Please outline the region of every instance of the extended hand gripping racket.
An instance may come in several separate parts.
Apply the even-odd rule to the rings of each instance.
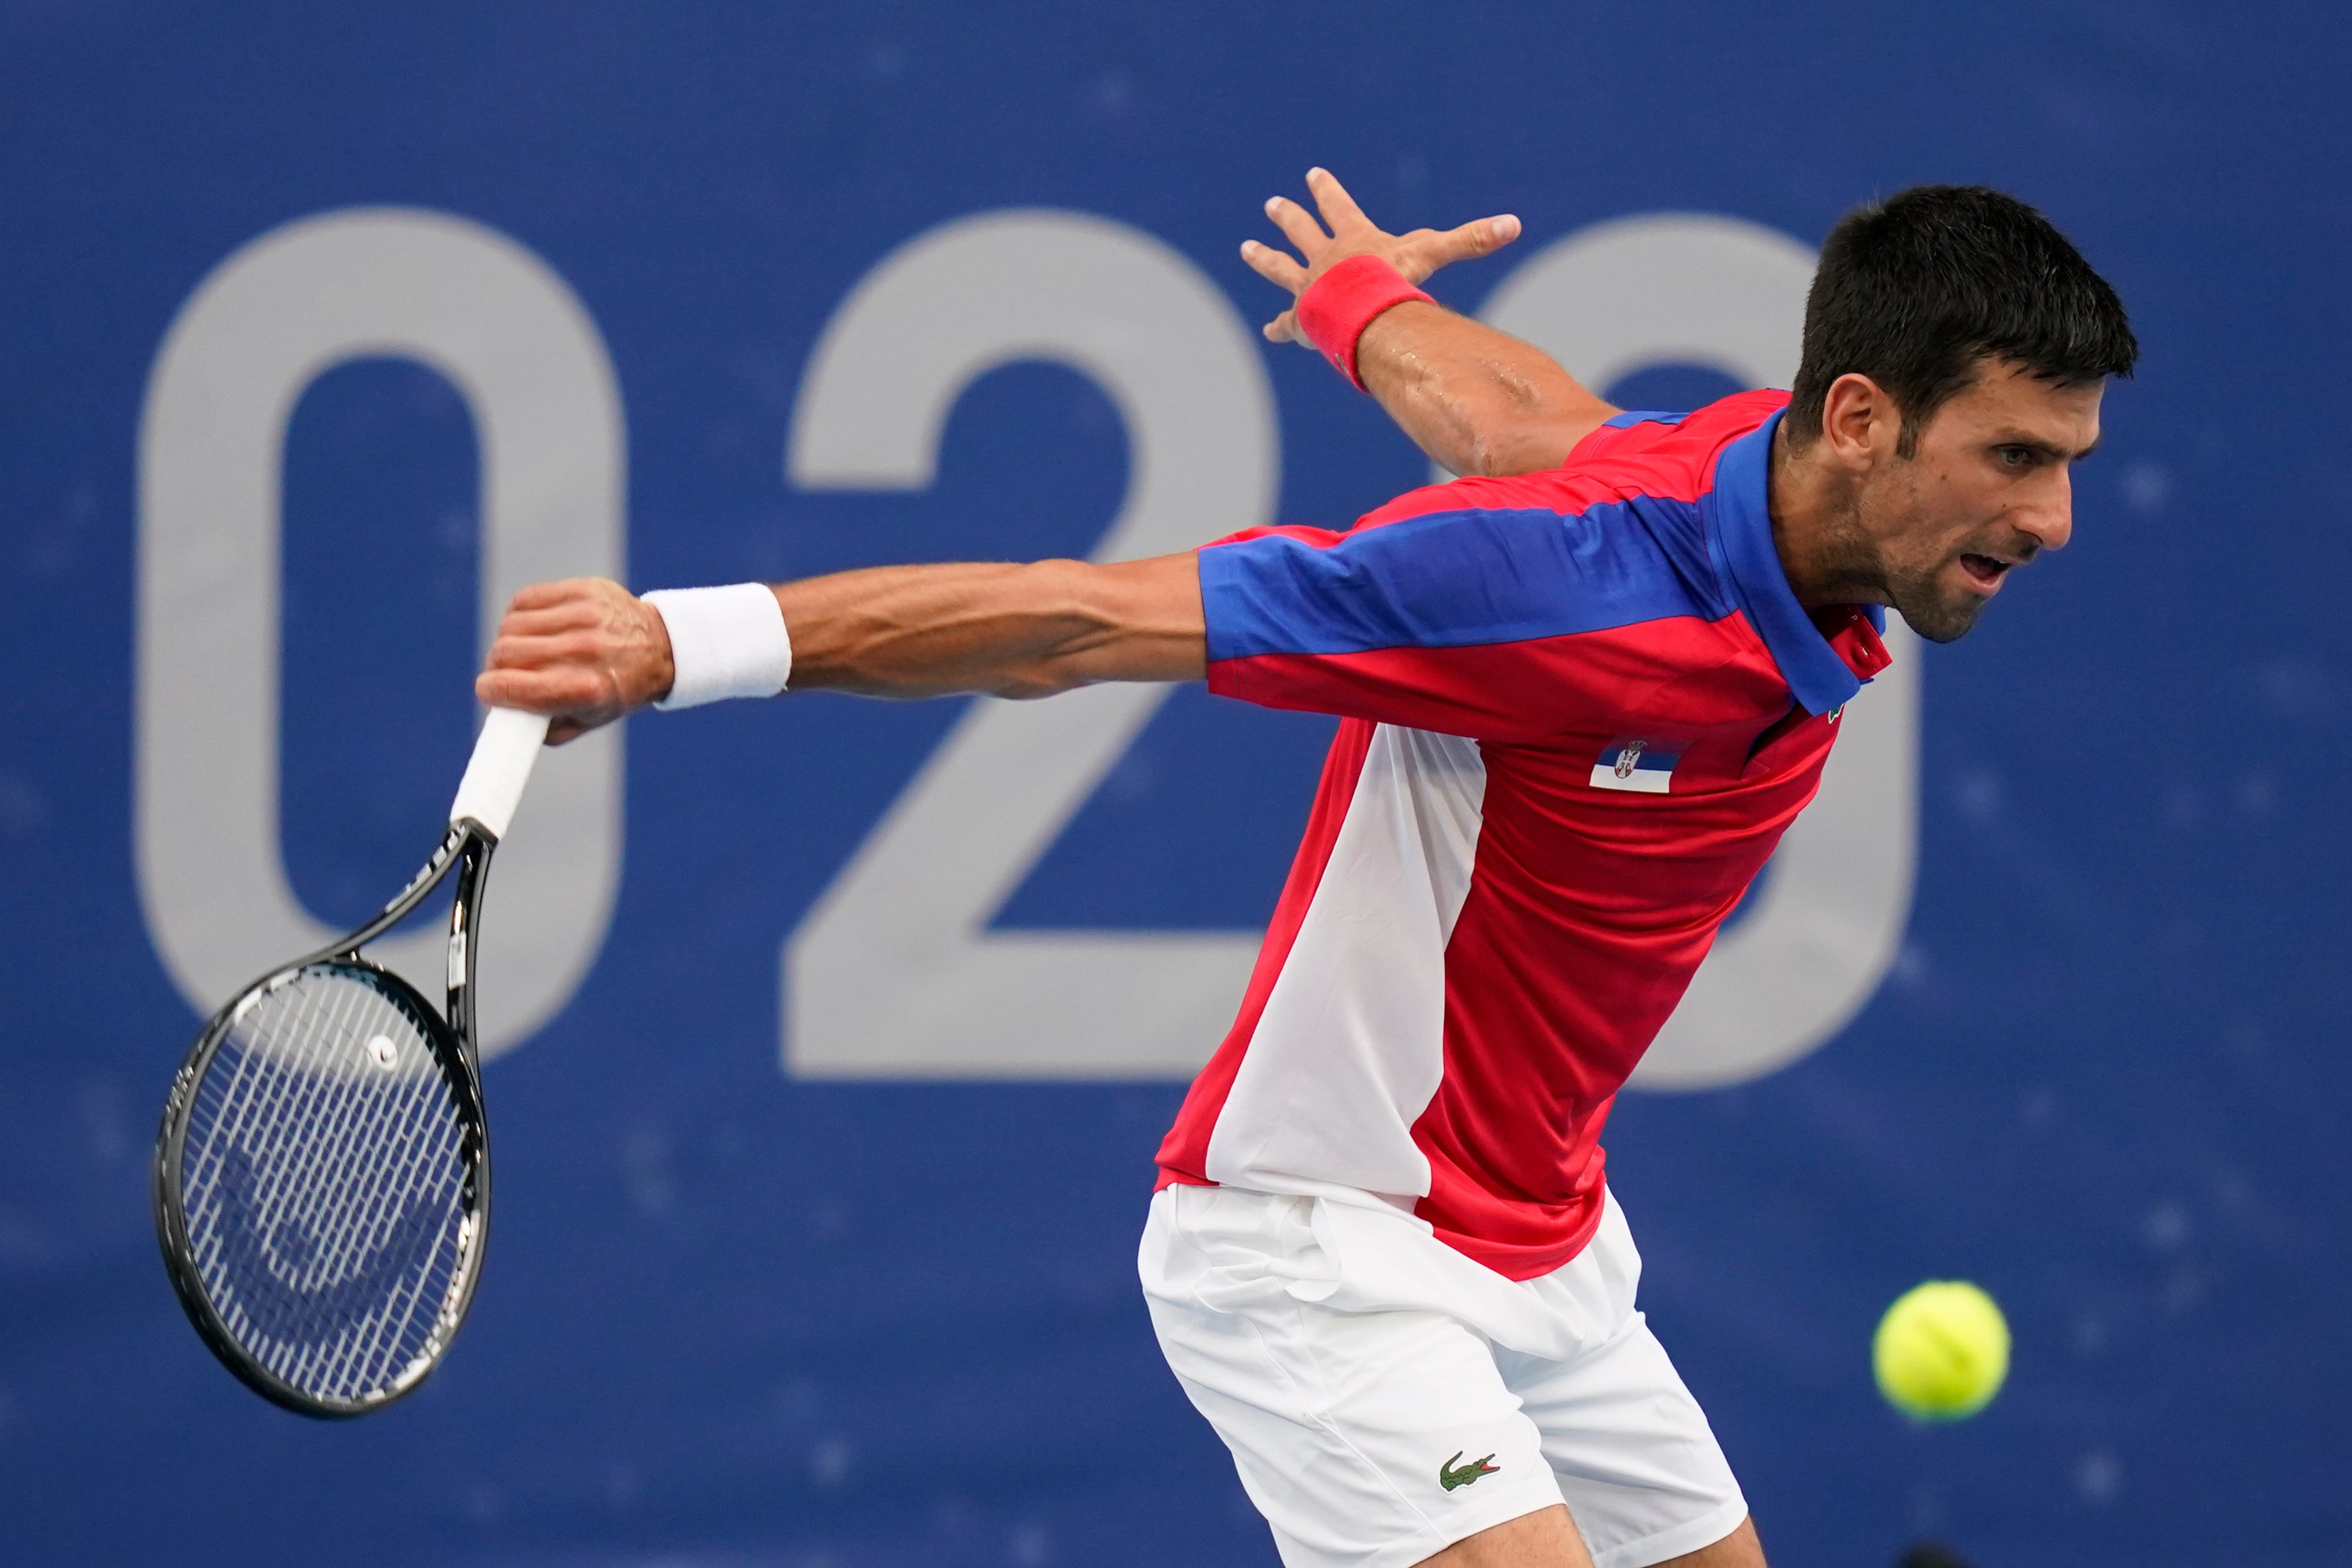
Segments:
[[[476,1053],[474,988],[481,895],[492,853],[509,823],[548,728],[545,716],[492,709],[456,794],[447,832],[427,863],[374,919],[327,947],[262,977],[208,1020],[175,1078],[165,1108],[154,1166],[154,1212],[164,1260],[181,1301],[203,1340],[236,1375],[267,1398],[304,1415],[334,1418],[368,1413],[412,1391],[438,1363],[465,1315],[479,1272],[490,1203],[487,1134]],[[458,873],[449,931],[446,1019],[399,977],[358,952],[415,909],[453,868]]]

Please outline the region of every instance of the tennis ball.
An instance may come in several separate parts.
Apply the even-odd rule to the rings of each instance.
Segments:
[[[1921,1421],[1955,1420],[1975,1415],[1995,1396],[2007,1375],[2011,1342],[2009,1326],[1996,1302],[1976,1284],[1956,1281],[1932,1281],[1918,1285],[1897,1299],[1883,1316],[1873,1339],[1873,1364],[1878,1388],[1892,1406],[1909,1416]]]

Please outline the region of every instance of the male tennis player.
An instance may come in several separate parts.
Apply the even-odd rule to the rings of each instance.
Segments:
[[[517,596],[477,687],[484,700],[552,713],[558,739],[639,709],[799,689],[1039,697],[1099,680],[1206,680],[1220,695],[1341,716],[1305,836],[1235,1021],[1165,1138],[1139,1264],[1159,1340],[1185,1390],[1227,1443],[1290,1568],[1597,1568],[1764,1562],[1742,1495],[1702,1415],[1634,1307],[1639,1257],[1605,1184],[1598,1136],[1615,1093],[1673,1009],[1722,922],[1815,789],[1843,707],[1884,664],[1881,606],[1938,642],[1963,635],[2014,570],[2070,535],[2069,468],[2095,444],[2105,378],[2128,372],[2137,350],[2117,296],[2034,210],[1986,189],[1921,188],[1852,214],[1830,235],[1811,294],[1794,392],[1743,392],[1691,413],[1618,413],[1530,348],[1433,306],[1413,282],[1517,232],[1510,219],[1399,237],[1381,234],[1321,172],[1309,178],[1332,234],[1286,202],[1269,208],[1300,256],[1249,246],[1251,264],[1297,298],[1267,332],[1312,341],[1463,480],[1402,496],[1345,530],[1255,528],[1188,554],[1139,561],[912,566],[636,597],[605,580],[540,585]]]

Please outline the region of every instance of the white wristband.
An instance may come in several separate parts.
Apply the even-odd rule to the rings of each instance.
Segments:
[[[661,614],[671,644],[675,678],[668,695],[654,706],[667,712],[729,698],[773,696],[786,686],[792,665],[791,643],[778,601],[770,587],[755,582],[719,587],[659,591],[641,596]]]

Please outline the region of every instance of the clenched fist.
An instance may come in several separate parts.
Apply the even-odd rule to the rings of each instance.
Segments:
[[[675,673],[668,633],[660,612],[615,582],[602,579],[577,579],[528,586],[513,597],[476,684],[476,695],[487,704],[551,715],[548,743],[560,744],[659,700],[670,691]]]

